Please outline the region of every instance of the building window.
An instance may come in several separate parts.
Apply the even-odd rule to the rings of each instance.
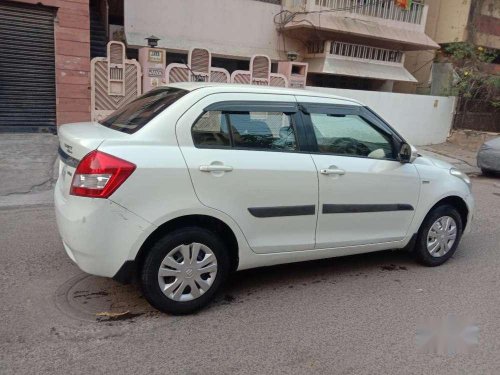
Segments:
[[[324,53],[324,48],[325,42],[321,40],[322,41],[311,41],[307,43],[307,49],[309,54],[317,54]]]

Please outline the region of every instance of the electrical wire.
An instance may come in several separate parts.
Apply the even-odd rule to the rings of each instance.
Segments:
[[[424,63],[424,64],[414,71],[411,72],[411,74],[417,73],[419,71],[430,63],[434,61],[434,56],[433,58]]]

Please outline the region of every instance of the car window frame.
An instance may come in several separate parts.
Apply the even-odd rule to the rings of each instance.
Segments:
[[[248,101],[240,100],[238,101],[226,101],[216,102],[206,106],[193,123],[190,130],[192,142],[195,148],[200,149],[235,150],[242,151],[265,152],[300,153],[309,153],[309,147],[303,145],[308,145],[307,134],[304,127],[302,114],[296,102],[285,101],[281,102],[273,101]],[[259,148],[237,147],[234,144],[232,128],[228,122],[229,137],[230,143],[228,146],[206,145],[200,145],[195,143],[193,135],[193,128],[202,116],[209,111],[220,111],[222,115],[227,116],[226,121],[229,121],[229,114],[235,113],[262,112],[279,112],[290,116],[291,126],[293,127],[296,140],[296,150],[286,150]]]
[[[397,153],[403,140],[387,123],[380,121],[379,117],[375,115],[372,111],[363,106],[336,104],[306,103],[299,103],[299,107],[303,115],[303,119],[307,132],[308,145],[311,154],[359,158],[374,160],[399,161]],[[325,152],[320,152],[310,113],[341,115],[354,115],[358,116],[368,124],[381,133],[389,137],[389,142],[392,148],[392,157],[385,157],[381,159],[375,158],[369,158],[369,156],[341,154]]]

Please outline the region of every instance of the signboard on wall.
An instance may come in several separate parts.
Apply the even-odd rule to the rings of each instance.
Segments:
[[[153,63],[163,64],[165,60],[164,55],[165,57],[165,51],[161,49],[158,49],[148,48],[148,62]]]
[[[159,48],[142,47],[139,51],[139,61],[142,67],[143,75],[143,93],[161,85],[164,81],[165,77],[166,57],[166,50]]]

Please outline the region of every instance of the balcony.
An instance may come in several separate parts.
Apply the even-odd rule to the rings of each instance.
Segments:
[[[423,20],[425,5],[418,2],[413,2],[410,9],[406,10],[396,5],[393,0],[388,1],[372,0],[314,0],[314,2],[309,2],[315,10],[328,9],[338,9],[348,13],[361,15],[365,16],[376,17],[383,19],[421,25]]]
[[[427,18],[428,6],[418,1],[414,1],[409,10],[398,7],[393,0],[283,0],[284,9],[290,12],[281,24],[283,31],[293,37],[304,35],[304,32],[317,38],[318,34],[345,42],[355,41],[370,45],[401,50],[421,50],[436,49],[440,46],[425,34],[425,26]]]
[[[372,79],[396,81],[416,82],[417,81],[404,67],[404,54],[402,51],[357,44],[334,41],[317,41],[308,43],[305,61],[309,63],[309,73],[315,73],[330,74],[359,77]]]

